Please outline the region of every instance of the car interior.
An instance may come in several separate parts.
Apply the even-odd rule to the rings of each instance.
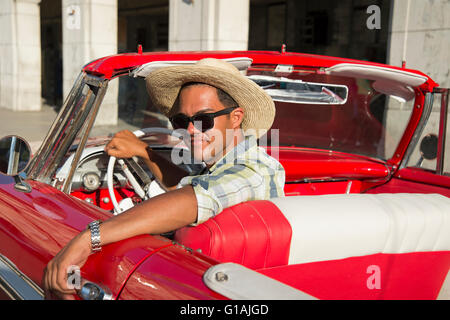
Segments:
[[[337,270],[344,273],[351,266],[360,265],[360,277],[366,276],[364,265],[371,261],[388,266],[395,264],[402,270],[407,270],[412,259],[428,259],[431,253],[434,259],[439,259],[439,254],[448,249],[450,221],[447,214],[450,210],[448,203],[439,195],[413,194],[400,192],[395,194],[378,193],[376,189],[390,178],[391,170],[386,164],[387,154],[376,145],[364,144],[365,140],[384,142],[385,136],[376,114],[365,108],[368,131],[373,132],[369,135],[360,134],[361,140],[342,137],[357,137],[357,133],[325,131],[329,135],[347,142],[337,147],[328,141],[323,142],[322,148],[314,149],[308,145],[293,146],[289,139],[302,140],[302,136],[286,135],[287,142],[274,148],[269,145],[273,138],[268,132],[265,148],[269,154],[276,155],[286,171],[285,197],[267,200],[249,201],[224,210],[221,214],[197,226],[189,226],[165,235],[181,245],[198,251],[221,262],[234,262],[295,285],[284,278],[300,270],[308,274],[308,266],[315,267],[326,261],[335,261]],[[302,112],[301,119],[312,119],[318,124],[311,127],[311,131],[336,125],[342,127],[339,110],[354,103],[367,101],[375,97],[375,89],[384,94],[394,94],[408,102],[414,97],[414,88],[427,79],[407,72],[395,72],[389,69],[342,64],[325,70],[329,81],[343,76],[342,82],[330,83],[318,90],[316,81],[323,75],[306,78],[305,82],[294,77],[289,80],[249,68],[251,61],[244,59],[233,59],[235,65],[261,86],[266,86],[276,98],[277,109],[282,110],[283,120],[275,120],[274,127],[281,128],[295,112]],[[139,159],[112,159],[103,150],[109,136],[103,139],[88,141],[75,169],[68,189],[71,195],[108,211],[117,214],[164,191],[153,178],[152,174]],[[135,133],[169,162],[175,153],[181,158],[189,151],[172,135],[172,131],[166,119],[154,114],[154,110],[136,110],[141,116]],[[72,172],[77,146],[75,142],[51,183],[55,187]],[[142,79],[155,68],[187,62],[149,63],[138,68],[129,75],[133,78]],[[354,85],[362,86],[369,84],[371,88],[361,100],[352,100],[350,88]],[[302,106],[311,96],[324,106],[320,117],[312,116],[311,110],[318,106]],[[401,290],[402,281],[416,272],[423,274],[424,270],[410,270],[410,272],[395,275],[394,290]],[[188,176],[198,174],[205,166],[201,164],[180,164]],[[305,83],[310,85],[307,94],[302,94],[293,102],[285,94],[291,90],[305,91]],[[338,276],[328,263],[323,269],[332,278]],[[356,76],[368,79],[363,85],[347,79]],[[360,153],[350,153],[358,145]],[[310,142],[316,146],[322,143],[318,140]],[[346,291],[351,297],[355,291]],[[328,297],[336,297],[332,291]],[[362,120],[356,117],[355,124]]]

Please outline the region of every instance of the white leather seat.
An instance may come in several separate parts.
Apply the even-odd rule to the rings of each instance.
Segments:
[[[436,194],[360,194],[305,196],[278,198],[271,200],[283,213],[288,220],[292,228],[292,238],[289,255],[289,264],[293,264],[329,260],[380,253],[399,253],[429,251],[443,251],[450,250],[450,199],[444,196]]]

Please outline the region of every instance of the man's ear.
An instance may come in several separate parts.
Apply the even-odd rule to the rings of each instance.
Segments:
[[[239,108],[234,109],[230,115],[232,121],[233,129],[241,128],[240,127],[244,117],[244,111],[242,108],[238,107]]]

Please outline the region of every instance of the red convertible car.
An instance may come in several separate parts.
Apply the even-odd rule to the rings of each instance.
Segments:
[[[258,143],[279,160],[286,170],[285,198],[245,202],[225,210],[214,218],[195,227],[186,227],[169,234],[140,236],[105,246],[100,253],[92,254],[83,268],[72,272],[74,283],[79,279],[79,299],[377,299],[450,299],[450,171],[449,142],[446,138],[448,113],[448,89],[441,88],[427,75],[419,71],[363,61],[289,52],[225,52],[163,52],[118,54],[93,61],[83,68],[40,148],[34,153],[25,171],[17,175],[0,175],[0,299],[44,299],[41,283],[44,267],[62,247],[93,220],[106,219],[159,193],[151,175],[138,159],[110,159],[103,149],[111,136],[91,136],[97,114],[102,111],[101,104],[118,103],[120,116],[126,126],[169,161],[174,152],[185,153],[166,118],[152,106],[145,90],[145,78],[155,69],[170,65],[191,64],[205,57],[225,59],[267,91],[276,103],[276,117],[272,128]],[[186,174],[196,174],[202,165],[179,163]]]

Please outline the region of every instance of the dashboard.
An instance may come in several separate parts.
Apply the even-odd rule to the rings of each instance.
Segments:
[[[103,146],[87,148],[83,151],[81,158],[73,176],[70,189],[71,191],[92,192],[100,189],[107,188],[107,170],[110,157],[104,150],[104,145]],[[114,168],[113,179],[115,188],[131,188],[121,167],[116,160]],[[54,184],[58,181],[64,181],[68,175],[73,159],[73,154],[67,158],[67,159],[62,167],[58,171],[56,175]],[[206,167],[202,164],[185,164],[183,163],[178,166],[185,171],[187,175],[194,175],[198,173]],[[168,161],[171,161],[171,157],[175,148],[158,146],[151,148]],[[153,181],[153,175],[142,160],[135,156],[134,159]],[[174,152],[185,152],[185,150],[179,149]]]

